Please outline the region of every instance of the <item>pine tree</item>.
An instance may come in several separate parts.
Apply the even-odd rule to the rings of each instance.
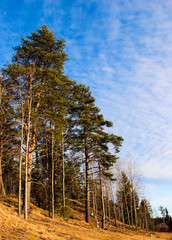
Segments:
[[[80,86],[76,86],[75,93],[75,100],[76,102],[72,110],[73,112],[74,125],[73,128],[73,136],[76,142],[74,145],[76,145],[76,150],[82,154],[83,154],[85,166],[85,177],[86,181],[85,186],[86,187],[85,207],[86,214],[85,217],[86,222],[90,222],[90,171],[89,173],[90,167],[90,160],[95,162],[96,168],[100,165],[103,170],[103,174],[107,177],[112,178],[113,174],[109,172],[110,167],[112,167],[116,160],[116,156],[109,152],[108,144],[110,143],[114,145],[116,150],[121,146],[122,138],[109,134],[104,131],[104,127],[111,127],[112,123],[109,121],[105,121],[102,114],[100,114],[100,110],[95,105],[95,100],[92,96],[90,90],[83,85],[78,85]]]
[[[4,141],[3,134],[8,131],[15,137],[13,140],[8,138],[9,144],[13,144],[15,157],[12,155],[12,162],[16,163],[16,157],[21,159],[25,155],[25,194],[25,219],[30,209],[30,205],[31,193],[38,205],[49,209],[49,215],[51,211],[54,218],[55,208],[58,204],[63,202],[63,211],[65,211],[66,205],[66,192],[68,191],[67,196],[82,200],[84,190],[85,192],[85,218],[86,222],[90,222],[90,204],[92,199],[95,213],[99,207],[97,203],[98,193],[96,183],[100,181],[101,202],[102,216],[102,226],[105,227],[105,209],[104,202],[106,191],[104,191],[104,184],[108,178],[112,182],[114,179],[111,169],[117,158],[116,153],[118,153],[123,140],[121,137],[106,132],[105,128],[112,127],[112,123],[105,120],[99,109],[95,104],[95,100],[89,89],[83,85],[78,85],[64,74],[64,64],[68,59],[64,50],[66,42],[62,39],[56,39],[53,33],[49,31],[47,27],[45,26],[25,38],[21,38],[21,44],[14,48],[15,53],[11,64],[9,64],[3,69],[4,79],[7,88],[0,97],[6,99],[10,99],[5,107],[1,108],[3,111],[8,109],[10,113],[8,120],[10,124],[6,125],[6,114],[4,114],[4,118],[0,137],[3,142],[0,146],[7,146]],[[19,176],[19,200],[21,189],[21,166],[22,162],[20,159]],[[110,217],[110,204],[108,199],[108,212]],[[2,178],[0,178],[1,190],[3,186]],[[114,153],[111,152],[109,146],[114,148]],[[96,179],[90,177],[97,173]],[[5,158],[1,150],[0,157]],[[90,172],[91,165],[93,172],[91,176]],[[34,186],[34,192],[31,187],[32,183]],[[85,181],[82,172],[84,170]],[[45,195],[44,199],[41,198]]]
[[[21,37],[21,45],[14,48],[16,53],[13,57],[13,63],[8,65],[4,71],[6,75],[6,80],[12,89],[13,95],[19,96],[20,85],[23,91],[25,103],[24,104],[26,110],[25,115],[25,132],[27,132],[26,139],[27,144],[26,145],[26,166],[28,157],[28,166],[26,170],[26,179],[27,183],[26,190],[28,189],[27,197],[28,209],[30,205],[31,177],[32,172],[33,154],[35,149],[38,126],[42,120],[41,118],[47,109],[47,100],[51,100],[47,95],[48,89],[54,90],[54,94],[52,90],[50,95],[56,94],[52,97],[56,97],[56,103],[58,100],[58,105],[63,106],[63,96],[65,89],[63,86],[67,86],[71,83],[65,75],[64,77],[64,64],[67,59],[67,56],[64,50],[65,42],[63,39],[57,40],[53,33],[49,31],[47,27],[44,26],[36,32],[31,32],[31,36],[29,36],[25,39]],[[61,111],[59,114],[59,108],[54,105],[52,116],[55,112],[56,116],[64,114]]]

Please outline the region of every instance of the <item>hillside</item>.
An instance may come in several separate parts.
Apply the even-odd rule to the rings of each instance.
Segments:
[[[23,216],[18,217],[17,212],[17,208],[14,203],[12,207],[10,200],[6,201],[1,201],[0,206],[0,239],[4,240],[5,239],[12,240],[17,239],[24,240],[28,239],[29,240],[66,240],[89,240],[93,239],[98,240],[109,240],[111,239],[120,240],[124,239],[129,240],[133,240],[137,239],[144,240],[155,239],[155,235],[150,236],[153,233],[139,232],[137,233],[130,230],[126,230],[124,231],[120,229],[112,228],[109,231],[105,230],[97,229],[81,220],[77,220],[71,219],[69,221],[65,221],[57,215],[54,221],[48,217],[46,212],[36,207],[33,208],[28,220],[29,221],[24,220]],[[172,240],[172,233],[158,233],[159,239],[165,239]]]

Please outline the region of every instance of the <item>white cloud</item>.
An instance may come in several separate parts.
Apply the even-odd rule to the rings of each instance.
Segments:
[[[150,176],[157,179],[160,175],[165,178],[172,179],[170,162],[171,154],[169,149],[172,149],[172,141],[170,128],[172,121],[172,72],[171,68],[172,56],[171,51],[172,37],[171,30],[172,20],[170,17],[169,7],[167,12],[167,5],[162,2],[158,4],[155,0],[150,4],[141,1],[144,5],[134,1],[134,6],[128,2],[125,5],[125,10],[120,14],[126,14],[126,23],[118,24],[118,30],[114,29],[115,38],[112,44],[110,35],[106,33],[109,30],[113,36],[113,29],[106,24],[107,28],[104,35],[99,37],[96,42],[99,52],[99,58],[92,56],[92,62],[91,66],[87,65],[89,68],[88,74],[89,84],[93,87],[97,100],[98,104],[107,118],[114,121],[114,131],[117,129],[118,134],[124,137],[124,145],[122,153],[129,151],[135,154],[140,165],[144,165],[144,172],[145,176]],[[118,22],[114,15],[110,11],[111,25],[113,25],[113,21]],[[137,15],[138,10],[143,12]],[[99,27],[104,30],[104,25]],[[90,40],[94,45],[94,39]],[[104,49],[100,47],[107,45]],[[95,84],[98,89],[94,89]],[[117,18],[120,15],[118,11]],[[88,34],[85,39],[89,38]]]
[[[109,66],[105,66],[101,69],[104,71],[108,73],[113,73],[114,71],[115,70],[111,67]]]

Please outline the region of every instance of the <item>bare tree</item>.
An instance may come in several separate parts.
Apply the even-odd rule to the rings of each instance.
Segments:
[[[134,211],[135,221],[136,231],[138,228],[138,220],[137,203],[137,199],[139,195],[140,195],[144,188],[142,180],[142,176],[140,172],[139,171],[138,166],[137,169],[134,162],[131,154],[126,161],[126,165],[125,170],[130,181],[132,189],[131,194],[131,200],[130,205],[131,211],[133,211],[133,208],[134,206]],[[133,225],[133,212],[132,212],[131,216],[131,217],[132,227]],[[133,205],[132,203],[133,201]]]

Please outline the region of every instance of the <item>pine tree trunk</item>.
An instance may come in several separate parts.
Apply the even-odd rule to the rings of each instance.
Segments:
[[[118,215],[118,220],[121,221],[122,220],[121,209],[121,204],[119,200],[119,202]],[[120,225],[119,224],[119,226],[120,226]]]
[[[27,199],[28,195],[28,157],[29,153],[28,155],[29,149],[29,128],[27,131],[26,146],[26,150],[25,165],[25,191],[24,198],[25,196],[24,202],[25,200],[24,207],[24,216],[27,221],[28,213],[28,197]]]
[[[1,133],[0,131],[0,195],[6,196],[4,195],[6,195],[4,186],[3,182],[2,173],[2,164],[1,166],[2,162],[3,148],[2,131]]]
[[[52,147],[51,145],[51,151],[52,165],[52,179],[51,177],[52,181],[51,183],[52,187],[52,219],[54,219],[54,155],[53,157],[54,149],[54,137],[52,132],[52,145],[51,143]]]
[[[111,226],[111,211],[110,206],[109,195],[109,191],[107,189],[107,194],[108,200],[107,198],[108,204],[108,212],[109,222],[109,226]]]
[[[92,194],[92,208],[93,210],[92,215],[95,219],[95,198],[94,187],[93,185]]]
[[[97,206],[97,196],[96,187],[94,192],[95,196],[94,194],[95,198],[95,212],[96,224],[97,229],[99,226],[98,219]]]
[[[100,187],[101,197],[101,201],[102,215],[102,229],[106,228],[105,227],[105,209],[103,191],[102,175],[102,170],[99,164],[99,168],[100,180]]]
[[[145,223],[145,227],[148,232],[148,221],[147,220],[146,207],[144,203],[144,213]]]
[[[95,184],[94,179],[93,166],[93,162],[91,165],[91,173],[93,186],[92,189],[92,199],[93,213],[93,217],[95,217]]]
[[[19,168],[19,187],[18,202],[18,214],[20,217],[21,213],[21,179],[22,163],[22,155],[23,139],[23,131],[24,117],[23,104],[23,100],[22,102],[22,116],[21,131],[21,138],[20,149],[20,153]]]
[[[127,211],[127,215],[129,227],[130,227],[130,220],[129,213],[128,204],[125,191],[124,190],[125,203]]]
[[[62,143],[61,141],[62,147],[62,181],[63,195],[63,211],[65,211],[65,169],[64,154],[64,141],[63,128],[62,130]]]
[[[50,197],[51,193],[50,192],[51,181],[50,180],[51,176],[50,178],[51,175],[49,158],[49,151],[48,147],[47,138],[46,139],[46,153],[47,167],[46,167],[48,172],[47,179],[48,179],[47,182],[47,188],[48,200],[47,198],[48,202],[48,206],[49,218],[51,214]]]
[[[123,225],[124,230],[125,229],[125,225],[124,212],[124,208],[122,200],[121,190],[120,192],[120,196],[121,194],[120,198],[121,198],[120,202],[121,208],[121,213]]]
[[[36,133],[37,129],[36,122],[37,121],[33,120],[32,129],[32,133],[31,140],[29,144],[28,159],[28,184],[27,195],[28,207],[28,211],[30,211],[31,194],[31,185],[32,179],[31,175],[32,171],[33,157],[33,153],[35,148],[36,140]],[[38,110],[40,103],[40,98],[41,92],[42,91],[38,92],[37,96],[38,102],[37,100],[36,107],[35,106],[34,111],[35,115],[38,111]],[[33,88],[32,87],[32,76],[30,76],[30,84],[31,84],[30,88]],[[30,97],[30,115],[31,113],[31,102],[32,100],[30,95]],[[31,94],[32,94],[31,89],[30,90]]]
[[[116,209],[115,202],[113,194],[112,187],[111,183],[110,182],[110,186],[109,195],[111,196],[109,196],[112,201],[112,209],[114,214],[115,226],[117,226],[117,213]]]
[[[6,195],[3,181],[2,174],[2,164],[3,148],[3,129],[0,129],[0,195],[6,196],[4,195]],[[1,107],[2,91],[2,79],[0,76],[0,110],[1,112]]]
[[[28,190],[29,192],[28,185],[28,171],[29,155],[29,150],[30,134],[30,126],[31,110],[32,94],[31,96],[32,88],[32,77],[30,74],[30,80],[29,91],[29,95],[27,101],[28,110],[27,123],[26,122],[27,129],[26,146],[26,152],[25,169],[25,209],[24,216],[27,221],[28,215]]]
[[[134,206],[135,216],[135,222],[136,230],[138,230],[138,226],[137,213],[136,204],[135,193],[134,191],[133,196],[134,200],[133,198],[134,202]]]
[[[98,229],[98,223],[97,208],[97,194],[95,181],[94,177],[93,168],[93,162],[92,165],[92,174],[93,188],[93,211],[94,217],[96,220],[96,226]]]
[[[31,144],[29,144],[29,150],[28,165],[28,198],[27,196],[28,200],[28,211],[30,211],[30,206],[31,198],[30,200],[31,196],[30,197],[31,193],[31,185],[32,179],[31,175],[32,171],[33,157],[33,153],[35,148],[36,136],[36,123],[34,122],[33,124],[32,131]]]
[[[85,214],[85,221],[89,223],[90,221],[90,191],[89,187],[90,188],[89,184],[90,180],[89,169],[89,164],[88,149],[87,142],[87,138],[86,134],[87,135],[86,131],[84,131],[85,133],[85,164],[86,180],[86,193],[85,208],[86,213]]]
[[[131,215],[131,222],[132,228],[134,224],[133,221],[133,192],[131,190],[131,197],[130,201]]]
[[[115,225],[117,228],[117,215],[116,210],[115,203],[114,201],[113,212],[114,210],[115,221]]]

